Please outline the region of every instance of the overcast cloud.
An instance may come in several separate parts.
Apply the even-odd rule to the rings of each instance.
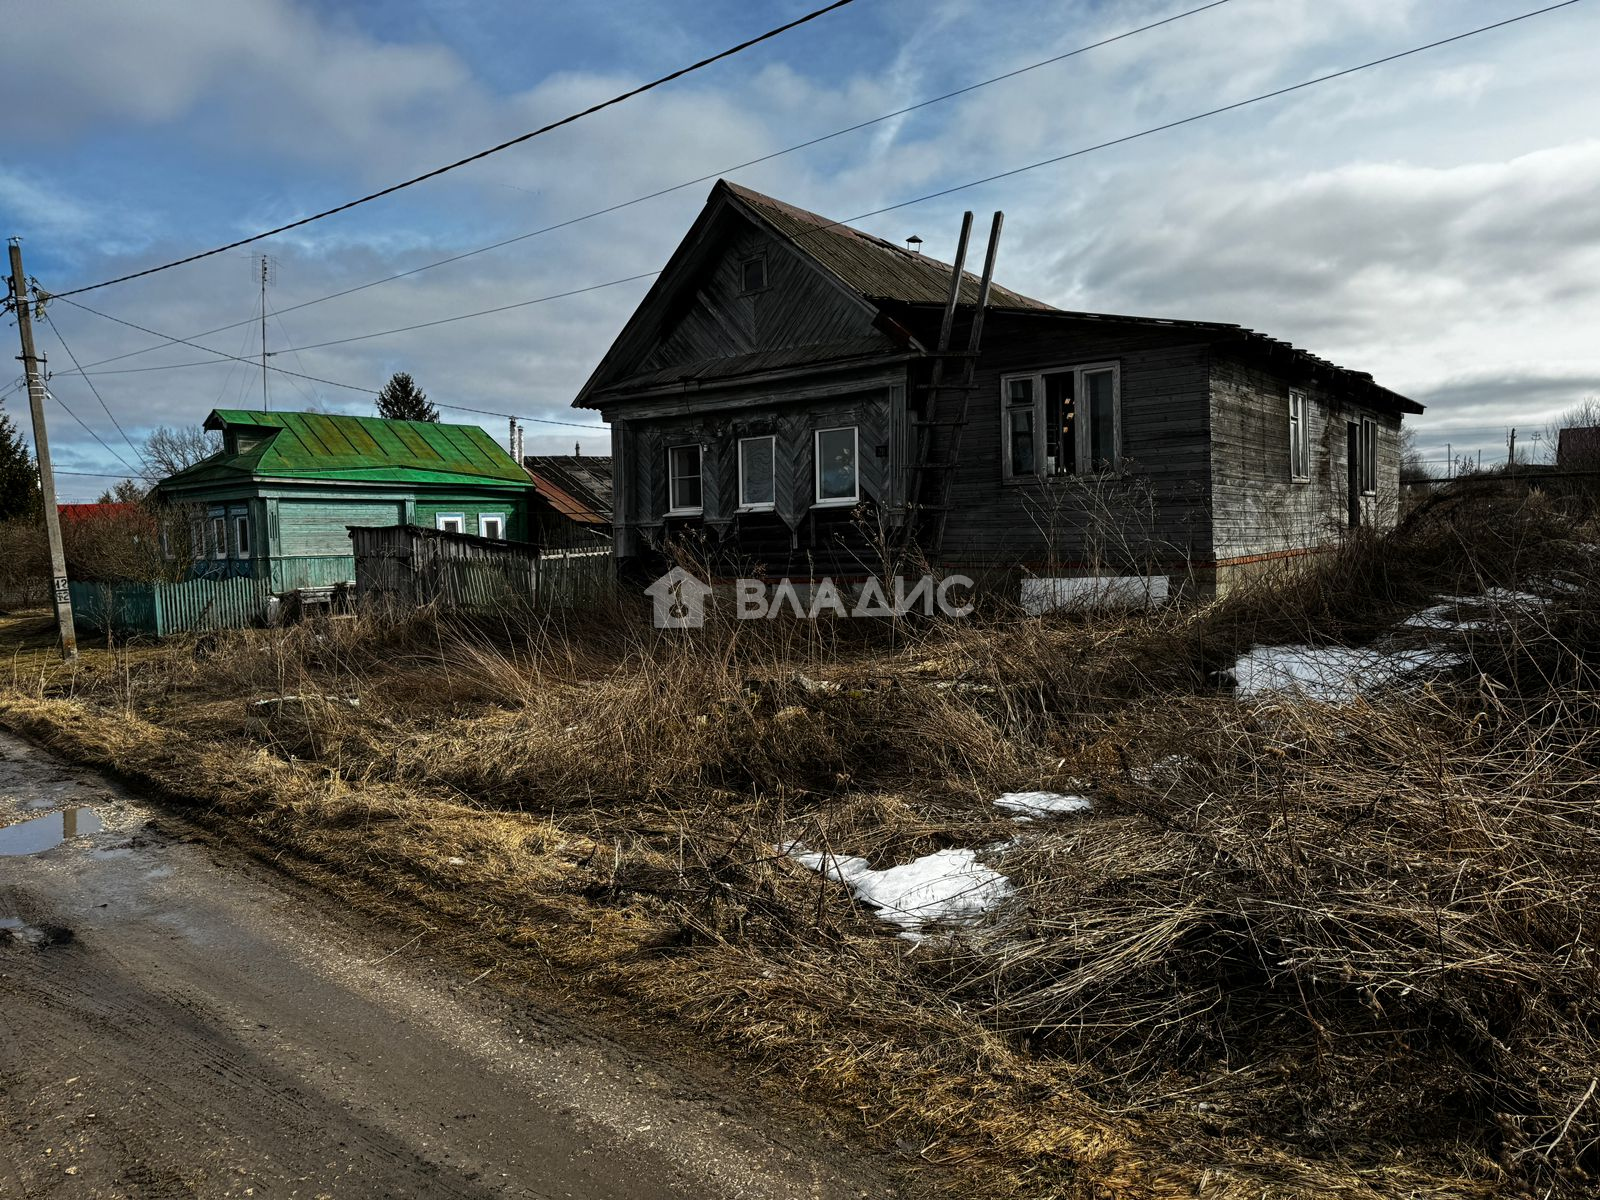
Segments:
[[[1064,307],[1241,322],[1363,371],[1430,406],[1416,423],[1424,448],[1502,452],[1505,426],[1533,428],[1600,387],[1600,81],[1593,69],[1600,6],[1587,3],[1295,95],[863,222],[867,229],[947,257],[962,207],[1008,212],[999,273],[1010,286]],[[501,140],[805,11],[811,3],[672,0],[555,7],[502,0],[314,3],[285,0],[69,0],[11,8],[0,100],[13,115],[0,155],[0,232],[22,235],[30,270],[47,289],[75,287],[256,231]],[[525,415],[533,449],[605,451],[604,431],[567,405],[649,284],[646,279],[414,332],[291,350],[592,286],[659,268],[698,211],[709,182],[387,285],[299,309],[302,302],[682,182],[1189,7],[1150,0],[859,0],[847,9],[701,74],[440,180],[265,244],[275,261],[268,340],[277,366],[371,389],[404,368],[440,403]],[[842,219],[1518,14],[1532,0],[1232,0],[1220,8],[734,175],[736,180]],[[84,304],[181,337],[244,321],[198,341],[230,354],[259,354],[257,266],[244,250],[81,297]],[[153,371],[209,357],[178,345],[95,367],[101,395],[136,442],[154,425],[196,423],[212,407],[260,404],[260,371],[225,361]],[[85,364],[142,349],[156,339],[60,303],[51,316]],[[54,392],[123,459],[130,452],[46,325]],[[57,407],[50,418],[59,467],[118,472],[122,465]],[[371,411],[361,393],[275,375],[273,406]],[[63,499],[89,498],[110,480],[63,475]],[[504,437],[503,418],[448,411]]]

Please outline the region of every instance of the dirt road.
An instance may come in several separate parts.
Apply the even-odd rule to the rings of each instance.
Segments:
[[[771,1115],[715,1073],[643,1063],[638,1054],[550,1017],[508,1007],[401,943],[86,771],[72,769],[11,736],[0,734],[0,966],[0,1195],[22,1197],[571,1197],[575,1200],[880,1196],[902,1194],[887,1167],[823,1145],[821,1136]]]

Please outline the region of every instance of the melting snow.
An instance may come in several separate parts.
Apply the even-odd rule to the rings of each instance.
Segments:
[[[1332,704],[1350,703],[1367,692],[1392,683],[1417,671],[1455,666],[1464,661],[1460,655],[1433,648],[1385,650],[1339,646],[1312,647],[1301,645],[1257,646],[1238,660],[1234,669],[1239,698],[1254,698],[1273,693],[1288,694]]]
[[[1012,810],[1016,821],[1029,821],[1061,814],[1085,811],[1092,807],[1092,802],[1088,797],[1037,791],[1005,793],[993,802],[997,807]]]
[[[976,861],[976,852],[969,849],[944,849],[902,865],[880,870],[871,869],[864,858],[811,852],[796,843],[780,848],[803,865],[847,884],[858,898],[876,908],[880,918],[900,926],[902,937],[919,940],[924,926],[936,922],[970,924],[1013,893],[1007,877]]]

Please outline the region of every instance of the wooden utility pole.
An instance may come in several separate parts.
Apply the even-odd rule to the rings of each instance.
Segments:
[[[42,369],[36,354],[31,321],[32,313],[19,239],[12,237],[9,246],[12,298],[18,326],[33,428],[34,444],[41,485],[41,497],[52,571],[52,593],[59,630],[63,660],[71,661],[78,657],[70,592],[66,569],[44,412],[45,387]]]
[[[263,411],[269,411],[267,349],[267,319],[266,294],[268,281],[269,263],[268,256],[262,255],[260,260],[261,300],[260,316],[261,336],[261,359]]]

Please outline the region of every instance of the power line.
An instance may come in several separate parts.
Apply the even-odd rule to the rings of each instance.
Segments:
[[[508,149],[707,67],[848,5],[855,0],[833,0],[829,4],[715,54],[567,116],[478,152],[342,204],[259,233],[160,265],[57,294],[63,296],[74,295],[143,277],[225,252],[300,227],[392,194]]]
[[[337,299],[557,231],[791,154],[1027,73],[1216,8],[1232,0],[1213,1],[1003,73],[766,154],[676,184],[536,229],[280,309],[280,314]],[[91,367],[147,353],[174,343],[171,340],[94,362]],[[196,339],[251,323],[251,318],[191,335]]]
[[[46,387],[45,393],[48,397],[56,401],[70,417],[88,433],[90,437],[135,476],[140,473],[130,465],[110,446],[62,400]]]
[[[46,308],[42,312],[45,322],[49,325],[57,340],[69,357],[78,373],[83,379],[120,435],[136,457],[141,457],[141,451],[134,444],[109,407],[93,381],[82,369],[74,353]]]
[[[104,374],[141,372],[220,364],[227,359],[258,367],[257,361],[196,344],[187,339],[169,338],[170,342],[179,342],[215,355],[214,359],[181,364],[144,368],[129,368]],[[436,407],[521,420],[528,422],[602,431],[607,429],[605,425],[584,424],[435,402]],[[266,369],[294,377],[371,395],[380,394],[375,389],[339,382],[268,364]],[[61,296],[53,298],[112,322],[158,337],[166,336],[156,331]],[[78,372],[88,379],[88,373],[80,368]],[[295,351],[289,350],[273,353],[289,353]]]
[[[793,236],[797,241],[836,228],[1128,143],[1234,111],[1380,66],[1577,4],[1581,0],[1560,0],[1560,2],[1480,27],[1244,99],[1014,168],[814,227]],[[587,293],[656,276],[660,269],[548,295],[417,324],[292,348],[297,351],[322,348],[448,324]]]

